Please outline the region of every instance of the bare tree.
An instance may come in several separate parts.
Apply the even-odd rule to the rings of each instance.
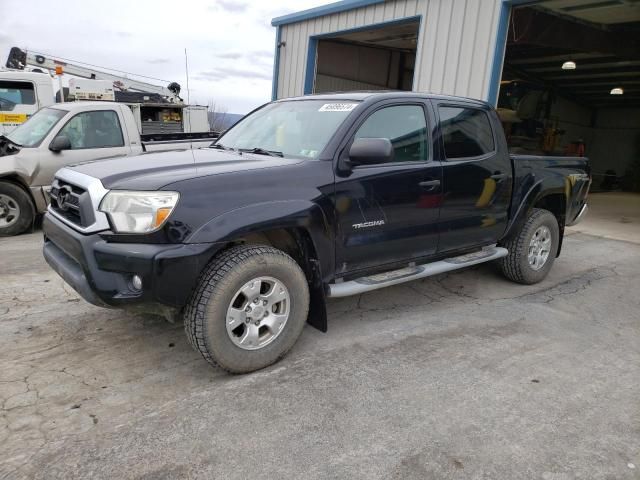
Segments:
[[[227,107],[222,105],[218,105],[215,100],[209,100],[207,105],[208,111],[208,117],[210,125],[211,130],[216,131],[222,131],[226,129],[226,119],[228,111]]]

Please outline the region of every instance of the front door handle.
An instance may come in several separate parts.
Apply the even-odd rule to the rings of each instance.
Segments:
[[[495,180],[502,180],[506,178],[507,176],[506,174],[498,172],[497,172],[489,177]]]
[[[425,190],[429,191],[433,190],[441,184],[440,180],[429,180],[427,181],[418,182],[420,183],[418,185]]]

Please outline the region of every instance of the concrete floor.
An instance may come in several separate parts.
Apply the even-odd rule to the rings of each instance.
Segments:
[[[209,367],[187,344],[181,327],[156,318],[132,316],[87,305],[46,266],[40,255],[41,233],[0,240],[2,282],[0,291],[0,479],[103,478],[107,479],[244,478],[367,479],[640,479],[640,371],[640,245],[574,233],[566,239],[564,252],[543,284],[522,287],[503,280],[491,264],[330,303],[329,333],[324,335],[308,326],[293,351],[276,366],[248,376],[229,376]]]
[[[590,194],[588,200],[590,210],[584,221],[571,228],[571,231],[585,233],[606,238],[634,242],[640,242],[640,193],[611,192]]]

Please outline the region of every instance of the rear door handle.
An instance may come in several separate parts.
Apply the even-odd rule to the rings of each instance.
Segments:
[[[429,181],[425,181],[419,182],[419,186],[425,190],[429,191],[433,190],[441,184],[440,180],[427,180]]]
[[[489,177],[495,180],[502,180],[506,178],[507,176],[506,174],[502,173],[496,173],[492,175]]]

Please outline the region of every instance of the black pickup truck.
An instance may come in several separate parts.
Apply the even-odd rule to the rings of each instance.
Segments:
[[[301,97],[272,102],[252,112],[209,148],[191,151],[155,153],[66,167],[58,172],[51,188],[51,204],[44,220],[44,255],[48,263],[87,301],[101,306],[139,309],[183,317],[188,339],[207,361],[231,372],[250,372],[279,360],[294,345],[306,322],[326,332],[325,298],[348,296],[496,259],[508,279],[528,285],[543,280],[560,252],[565,227],[579,221],[587,210],[586,199],[591,179],[586,158],[510,156],[498,116],[487,103],[463,98],[402,92],[359,92]]]

